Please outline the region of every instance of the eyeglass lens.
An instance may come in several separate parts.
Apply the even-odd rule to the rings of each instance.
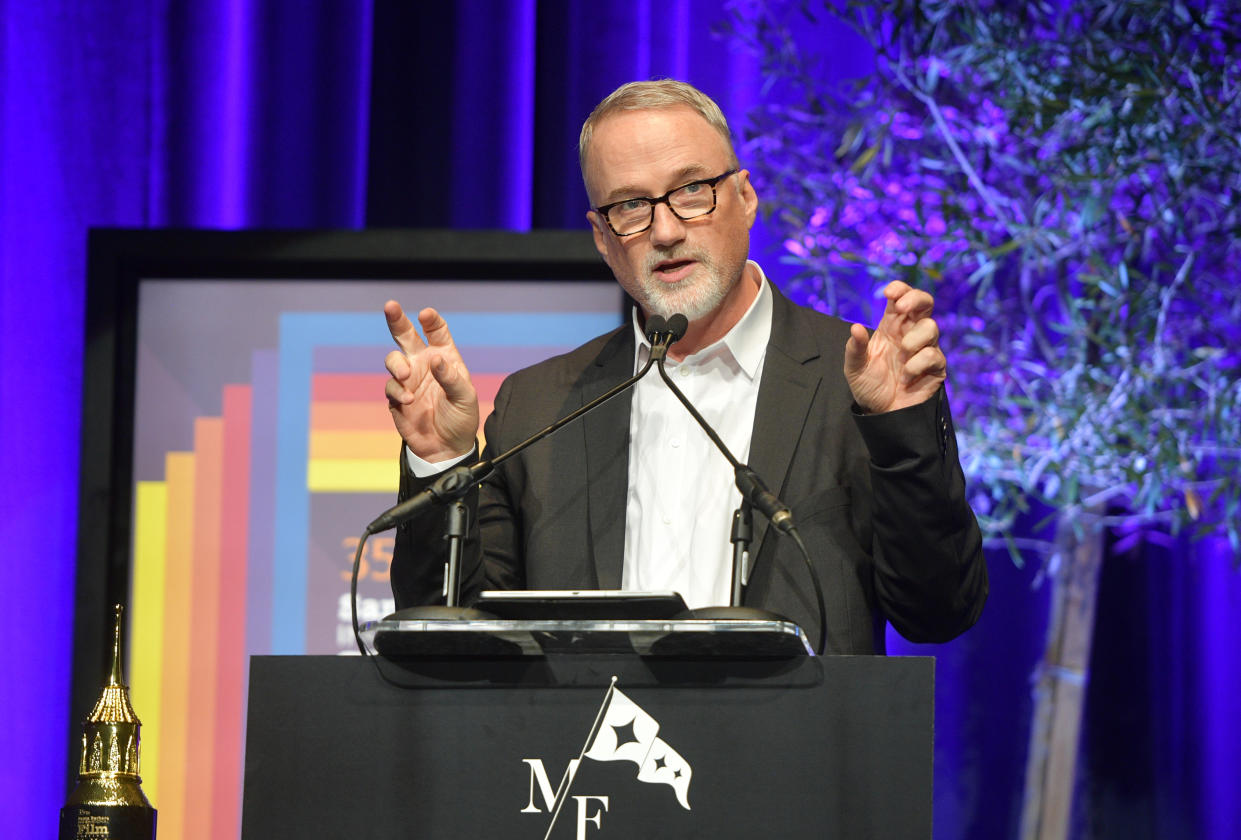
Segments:
[[[695,182],[682,187],[667,195],[667,202],[679,218],[686,220],[710,213],[715,208],[715,193],[711,185],[703,182]],[[613,206],[608,212],[608,219],[615,231],[621,235],[641,231],[653,222],[654,202],[648,199],[635,199]]]

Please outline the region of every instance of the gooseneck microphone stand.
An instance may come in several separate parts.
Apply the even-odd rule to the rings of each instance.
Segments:
[[[749,548],[752,541],[752,516],[750,503],[743,498],[739,507],[734,511],[730,539],[733,546],[733,559],[730,598],[730,606],[740,607],[744,598],[744,588],[748,584],[749,568]]]
[[[782,616],[757,608],[742,606],[744,592],[749,576],[749,544],[751,537],[750,506],[758,508],[776,530],[794,540],[806,564],[816,596],[819,615],[819,637],[818,654],[822,656],[826,645],[826,610],[821,585],[806,548],[797,530],[790,510],[777,496],[768,489],[754,470],[738,461],[708,422],[702,416],[665,371],[664,358],[659,357],[658,367],[661,378],[734,469],[736,485],[742,496],[741,506],[735,511],[731,538],[734,548],[730,606],[724,607],[706,607],[691,611],[695,618],[746,620],[787,620]],[[668,321],[668,330],[676,336],[669,343],[669,347],[683,335],[688,327],[688,320],[683,315],[675,314]]]
[[[632,387],[657,363],[662,363],[670,345],[685,332],[674,334],[660,315],[647,317],[645,332],[652,345],[651,356],[640,371],[603,394],[494,458],[481,460],[469,465],[459,465],[448,470],[423,491],[386,511],[368,525],[360,538],[352,569],[351,582],[351,612],[355,640],[362,655],[369,655],[361,639],[357,611],[357,582],[363,548],[368,536],[391,529],[417,516],[434,505],[450,504],[446,537],[449,544],[444,576],[444,604],[408,607],[388,616],[387,620],[455,619],[463,620],[493,617],[487,613],[460,605],[460,568],[464,541],[468,531],[468,509],[463,499],[469,491],[493,472],[497,466],[576,419]]]

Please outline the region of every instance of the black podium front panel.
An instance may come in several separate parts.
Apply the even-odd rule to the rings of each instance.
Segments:
[[[931,836],[933,660],[925,658],[839,657],[736,661],[578,655],[561,657],[394,662],[353,657],[254,657],[251,670],[242,838],[535,838],[629,838],[923,838]],[[557,797],[566,769],[585,752],[573,775]]]

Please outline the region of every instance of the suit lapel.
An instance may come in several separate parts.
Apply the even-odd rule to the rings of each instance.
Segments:
[[[629,461],[629,421],[633,392],[629,390],[597,408],[583,417],[586,458],[587,502],[590,539],[589,551],[594,564],[598,588],[619,589],[621,585],[624,552]],[[632,374],[634,347],[632,327],[622,329],[613,340],[607,342],[592,366],[584,373],[580,400],[583,405],[600,396]]]
[[[820,352],[811,332],[799,323],[796,308],[773,287],[772,330],[764,363],[751,441],[749,465],[777,496],[784,485],[814,397],[821,384],[821,376],[807,362],[819,356]],[[768,528],[767,520],[760,515],[756,518],[752,551],[756,555],[761,550]]]

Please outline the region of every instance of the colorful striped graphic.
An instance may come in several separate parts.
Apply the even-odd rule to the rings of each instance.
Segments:
[[[240,830],[245,689],[248,673],[245,646],[247,543],[249,496],[248,478],[250,470],[252,391],[248,386],[226,386],[223,396],[223,444],[219,593],[220,620],[217,633],[218,657],[213,732],[210,736],[216,750],[209,803],[213,837],[236,837]]]
[[[181,834],[178,823],[184,820],[186,789],[188,779],[187,748],[189,724],[190,624],[188,619],[191,596],[190,573],[192,560],[196,501],[194,497],[196,460],[195,453],[168,453],[166,470],[167,498],[166,547],[163,564],[164,582],[163,654],[158,670],[161,689],[158,713],[164,728],[159,738],[153,790],[161,792],[158,809],[174,834]],[[143,752],[150,757],[152,752],[149,748]]]
[[[371,374],[330,374],[314,374],[311,391],[309,459],[307,482],[310,492],[395,492],[397,486],[399,441],[395,440],[392,420],[382,395],[387,376]]]
[[[346,592],[349,542],[370,515],[393,502],[400,447],[383,395],[382,359],[390,347],[383,322],[371,313],[285,313],[281,314],[277,349],[254,348],[250,383],[223,386],[217,415],[184,418],[193,440],[192,450],[164,453],[163,479],[136,482],[129,665],[133,698],[143,722],[142,776],[147,794],[160,812],[160,834],[189,840],[238,837],[240,826],[248,655],[348,652],[353,641],[340,633],[339,598]],[[448,315],[479,392],[483,418],[490,412],[500,382],[512,369],[564,350],[617,324],[616,312],[524,314],[467,312]],[[369,578],[360,589],[368,610],[381,616],[390,598],[382,562],[392,543],[375,537]],[[310,513],[312,496],[342,520],[327,527]],[[519,324],[521,335],[538,336],[538,345],[523,344],[514,333]]]
[[[189,619],[188,689],[186,701],[186,731],[185,766],[192,774],[183,799],[185,819],[179,835],[187,840],[210,836],[211,814],[214,803],[207,795],[214,772],[214,727],[208,724],[213,721],[219,675],[219,626],[225,618],[220,609],[220,559],[223,451],[223,421],[219,418],[198,418],[195,423],[194,533],[190,566],[188,570],[189,590],[186,614]]]

